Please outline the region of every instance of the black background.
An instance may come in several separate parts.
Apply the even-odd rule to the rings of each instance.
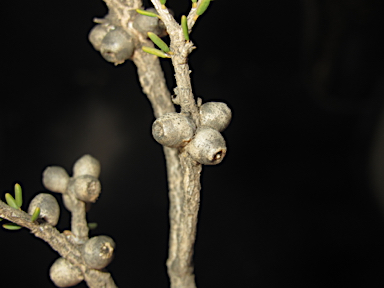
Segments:
[[[202,195],[195,256],[195,270],[198,287],[384,287],[384,201],[380,203],[378,196],[384,197],[384,148],[377,139],[384,135],[383,113],[384,109],[383,2],[378,0],[353,0],[252,1],[244,2],[217,0],[212,3],[207,13],[198,20],[191,37],[197,48],[190,56],[194,94],[206,101],[225,101],[233,111],[233,121],[224,133],[229,152],[221,165],[204,168],[202,176]],[[168,227],[168,206],[165,166],[161,147],[151,138],[150,129],[154,119],[149,102],[141,92],[133,63],[129,62],[116,67],[104,61],[88,42],[87,34],[93,26],[92,19],[107,14],[103,1],[63,1],[43,1],[3,2],[2,7],[2,99],[0,109],[0,187],[3,196],[16,183],[21,183],[25,194],[24,210],[33,196],[42,191],[41,174],[47,165],[60,165],[70,173],[74,161],[87,152],[100,160],[102,165],[101,181],[103,189],[101,196],[88,215],[88,220],[99,225],[90,235],[111,235],[117,243],[116,258],[108,267],[119,287],[169,287],[165,264],[167,255]],[[22,287],[27,284],[34,287],[54,287],[47,273],[57,254],[25,229],[15,232],[2,229],[0,233],[0,274],[2,287]],[[169,1],[178,19],[189,10],[190,1]],[[170,61],[161,60],[171,90],[176,86]],[[69,229],[69,214],[63,209],[58,229]]]

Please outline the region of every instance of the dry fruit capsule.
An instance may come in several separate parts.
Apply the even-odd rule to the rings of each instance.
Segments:
[[[205,102],[200,108],[200,122],[201,126],[207,126],[217,130],[217,131],[222,132],[228,126],[230,122],[232,117],[230,108],[226,104],[222,102]]]
[[[221,133],[214,129],[209,127],[202,126],[198,128],[194,137],[190,142],[185,148],[194,160],[202,164],[209,165],[215,165],[220,163],[223,159],[225,155],[227,150],[225,141]]]
[[[97,24],[99,25],[95,25],[89,33],[88,38],[88,39],[93,46],[95,50],[100,51],[100,48],[102,41],[108,32],[109,28],[108,29],[108,25],[104,24]]]
[[[131,35],[128,34],[123,28],[119,27],[115,27],[115,29],[111,29],[105,36],[102,41],[100,47],[100,52],[104,59],[115,64],[120,64],[124,62],[132,56],[134,49],[134,42]]]
[[[155,140],[159,143],[165,146],[174,148],[183,146],[187,144],[192,138],[196,129],[196,127],[191,118],[175,112],[171,112],[163,115],[156,119],[152,127],[152,134]]]
[[[40,213],[39,218],[43,219],[48,223],[53,226],[55,226],[58,222],[60,214],[60,208],[58,203],[55,197],[50,194],[46,193],[39,193],[39,194],[35,196],[32,200],[29,205],[28,212],[28,214],[33,215],[34,212],[37,207],[41,208],[40,209]]]
[[[53,192],[64,193],[65,193],[68,185],[69,180],[69,176],[65,170],[64,168],[57,166],[50,166],[45,169],[43,173],[43,177],[42,181],[45,188]]]
[[[165,27],[162,21],[157,17],[152,17],[140,14],[137,14],[133,22],[133,27],[138,31],[146,36],[148,32],[151,32],[159,36],[163,36],[165,33]],[[149,8],[145,10],[153,13],[158,14],[155,8]]]
[[[82,256],[85,263],[89,268],[96,269],[103,269],[111,262],[113,258],[113,254],[115,247],[115,243],[111,237],[103,235],[97,236],[91,238],[83,245],[82,250]]]
[[[84,279],[81,270],[73,265],[67,260],[64,258],[60,257],[51,266],[49,274],[51,279],[56,286],[61,287],[70,287],[78,284]]]

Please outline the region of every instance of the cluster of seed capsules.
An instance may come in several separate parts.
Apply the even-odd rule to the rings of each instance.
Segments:
[[[152,133],[155,140],[159,143],[168,147],[185,149],[196,162],[206,165],[215,165],[220,163],[223,159],[227,150],[225,141],[220,132],[227,128],[231,120],[231,110],[224,102],[207,102],[199,107],[200,126],[197,128],[190,116],[175,112],[167,113],[156,119],[152,127]]]
[[[97,21],[102,22],[94,27],[93,27],[88,36],[91,43],[95,49],[100,52],[104,59],[115,64],[116,65],[121,64],[132,57],[135,49],[135,43],[139,43],[135,40],[136,35],[132,35],[120,26],[113,23],[112,18],[108,15],[103,19]],[[166,35],[166,30],[162,21],[157,17],[151,17],[137,13],[135,13],[132,22],[132,26],[137,32],[141,33],[144,37],[148,37],[148,32],[151,32],[161,37]],[[149,8],[145,10],[153,14],[157,14],[156,9],[152,8]]]
[[[43,184],[49,191],[62,193],[64,206],[72,213],[82,205],[80,201],[87,203],[92,203],[96,201],[100,194],[101,190],[101,186],[98,179],[100,172],[100,164],[98,160],[89,155],[85,155],[76,161],[73,167],[73,174],[71,178],[63,168],[58,166],[51,166],[46,168],[43,173]],[[83,237],[78,238],[75,231],[64,231],[64,233],[73,244],[80,248],[82,259],[87,268],[100,270],[106,267],[112,260],[115,247],[115,242],[108,236],[102,235],[93,237],[88,239],[87,234]],[[52,264],[50,270],[50,277],[56,286],[61,287],[66,287],[73,286],[84,280],[84,276],[80,268],[70,263],[67,259],[60,257]],[[28,214],[32,214],[36,207],[40,207],[40,218],[47,222],[53,226],[57,224],[60,213],[60,209],[55,197],[47,193],[39,193],[31,202],[28,210]]]

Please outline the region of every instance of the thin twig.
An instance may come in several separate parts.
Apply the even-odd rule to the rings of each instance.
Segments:
[[[88,268],[84,263],[81,256],[81,252],[78,246],[73,244],[64,234],[59,232],[56,228],[47,223],[39,223],[35,221],[33,222],[30,221],[31,216],[24,211],[12,208],[0,200],[0,217],[8,220],[18,225],[29,229],[37,237],[45,241],[56,251],[73,265],[81,269],[83,273],[88,286],[96,288],[100,287],[111,288],[117,288],[110,274],[110,273]]]

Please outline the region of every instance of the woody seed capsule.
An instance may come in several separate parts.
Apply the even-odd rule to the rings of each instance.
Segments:
[[[88,154],[84,155],[76,161],[73,167],[73,177],[76,177],[82,175],[90,175],[96,178],[98,178],[100,174],[100,162],[95,158]]]
[[[98,269],[103,269],[111,262],[113,258],[113,254],[115,247],[115,242],[108,236],[103,235],[97,236],[91,238],[83,245],[82,250],[82,256],[84,261],[89,268]]]
[[[73,178],[71,178],[68,185],[68,189],[70,193],[74,193],[71,195],[75,195],[76,198],[85,202],[90,202],[92,203],[96,201],[99,196],[101,192],[101,185],[98,179],[90,175],[83,175]]]
[[[111,30],[106,34],[101,43],[100,47],[100,51],[104,59],[115,64],[120,64],[124,62],[132,56],[134,49],[134,42],[132,38],[123,28],[119,27],[115,27],[115,29]]]
[[[69,180],[69,176],[65,170],[64,168],[57,166],[50,166],[45,169],[43,173],[43,177],[42,181],[45,188],[53,192],[65,193],[68,185]]]
[[[60,257],[53,263],[51,267],[49,272],[51,280],[53,281],[56,286],[61,287],[70,287],[78,284],[84,279],[81,270],[73,265],[67,260],[64,258]]]
[[[108,26],[105,24],[99,24],[95,26],[94,26],[90,32],[88,36],[88,39],[93,46],[95,50],[100,51],[100,48],[102,41],[106,35],[108,31]]]
[[[222,161],[225,156],[227,150],[224,138],[218,131],[212,128],[203,126],[198,128],[194,137],[190,142],[185,148],[194,160],[202,164],[209,165],[214,165],[218,164]]]
[[[164,33],[165,29],[165,27],[162,21],[157,17],[151,17],[140,14],[137,14],[133,22],[133,27],[138,31],[146,36],[148,32],[151,32],[161,37]],[[149,8],[145,10],[153,13],[158,14],[155,8]]]
[[[58,222],[60,214],[60,208],[58,203],[55,197],[50,194],[46,193],[39,193],[39,194],[35,196],[32,200],[29,205],[28,212],[28,214],[33,215],[34,212],[37,207],[41,208],[40,209],[40,213],[39,218],[43,219],[48,223],[53,226],[55,226]]]
[[[202,126],[206,126],[215,129],[221,133],[228,126],[230,122],[232,117],[230,108],[226,104],[222,102],[208,102],[203,104],[200,108],[200,122]]]
[[[196,127],[191,118],[175,112],[171,112],[163,115],[156,119],[152,127],[152,133],[155,140],[159,143],[165,146],[174,148],[184,146],[192,139]]]

